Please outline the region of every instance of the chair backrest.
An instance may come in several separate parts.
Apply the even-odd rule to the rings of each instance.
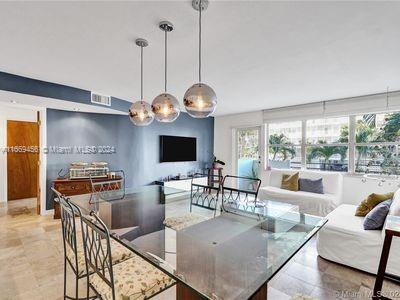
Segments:
[[[191,184],[190,211],[192,211],[192,205],[213,210],[214,210],[214,217],[218,206],[219,192],[220,194],[220,187],[222,179],[219,175],[205,174],[197,173],[192,177]]]
[[[105,180],[98,180],[97,178],[93,178],[93,176],[89,174],[89,178],[91,183],[91,187],[92,195],[96,195],[99,198],[106,200],[117,200],[125,198],[125,174],[123,170],[118,170],[116,171],[110,171],[111,174],[114,174],[114,178],[109,179]]]
[[[115,292],[112,259],[110,239],[110,234],[108,228],[100,218],[92,211],[89,216],[82,216],[82,225],[83,243],[84,245],[86,262],[89,269],[94,271],[110,288],[112,291],[112,299],[115,299]]]
[[[226,175],[223,180],[221,185],[222,201],[222,206],[225,203],[238,203],[245,204],[252,203],[256,204],[258,194],[261,183],[261,180],[258,178],[244,177],[242,176]]]
[[[78,271],[77,240],[77,234],[75,217],[77,212],[75,208],[71,204],[65,196],[55,189],[51,188],[54,193],[55,193],[56,197],[56,201],[58,201],[60,205],[60,209],[62,229],[63,240],[64,250],[64,254],[67,260],[69,260],[75,269],[75,271]],[[70,261],[70,257],[67,255],[67,251],[69,251],[72,250],[74,254],[74,261]]]

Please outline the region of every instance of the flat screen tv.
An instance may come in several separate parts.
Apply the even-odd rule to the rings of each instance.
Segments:
[[[167,136],[166,136],[160,136],[160,162],[172,162],[193,161],[197,161],[196,142],[196,138],[192,137]]]

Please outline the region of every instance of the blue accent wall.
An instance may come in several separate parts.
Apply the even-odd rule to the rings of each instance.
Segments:
[[[68,147],[73,146],[116,146],[116,154],[59,154],[49,153],[47,157],[47,197],[46,208],[50,210],[53,206],[50,190],[52,180],[56,179],[60,169],[68,169],[70,163],[74,161],[107,161],[111,169],[124,169],[126,176],[126,188],[133,188],[137,186],[149,184],[156,180],[169,175],[185,174],[189,171],[193,171],[204,168],[211,161],[213,154],[214,121],[212,117],[204,119],[195,119],[185,113],[181,113],[178,119],[172,123],[160,123],[155,121],[148,127],[138,127],[133,125],[127,116],[73,112],[47,109],[47,147],[56,146]],[[193,137],[197,137],[197,162],[160,163],[159,140],[159,135],[169,135]]]
[[[0,72],[0,90],[32,95],[63,100],[84,104],[104,107],[104,106],[91,102],[91,93],[90,91],[64,85],[59,84],[25,77],[13,74],[2,72]],[[120,111],[128,112],[131,104],[129,101],[123,100],[118,98],[112,97],[112,104],[110,108]]]

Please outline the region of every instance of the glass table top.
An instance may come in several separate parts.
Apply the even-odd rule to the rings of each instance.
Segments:
[[[200,295],[209,299],[247,299],[272,278],[285,264],[327,221],[322,218],[298,213],[292,206],[266,205],[249,208],[245,205],[234,205],[225,202],[222,212],[215,217],[206,209],[196,207],[195,214],[208,213],[208,218],[201,222],[177,231],[164,227],[165,217],[185,215],[189,213],[190,194],[185,191],[161,187],[152,185],[138,188],[121,199],[107,200],[102,199],[89,203],[90,194],[69,197],[71,201],[81,207],[84,213],[94,209],[109,228],[113,237],[154,265],[195,291]],[[169,197],[180,194],[181,201],[169,201]]]

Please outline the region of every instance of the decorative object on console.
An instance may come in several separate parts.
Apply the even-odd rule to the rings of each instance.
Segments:
[[[212,166],[212,168],[222,168],[222,166],[225,166],[225,162],[222,161],[217,159],[216,156],[214,156]]]
[[[163,21],[159,23],[159,28],[164,31],[165,39],[165,46],[164,79],[164,92],[159,95],[153,100],[152,105],[152,110],[154,114],[156,120],[160,122],[166,122],[166,123],[175,121],[178,117],[180,113],[179,103],[175,96],[167,93],[167,33],[172,31],[174,27],[172,23],[167,21]]]
[[[308,192],[320,194],[324,194],[323,189],[323,185],[322,178],[317,179],[315,180],[304,178],[299,178],[298,182],[299,188],[298,190]]]
[[[380,194],[372,193],[365,199],[360,203],[356,210],[355,215],[355,216],[359,216],[363,217],[367,215],[375,206],[382,202],[393,198],[394,193],[390,192],[392,193]]]
[[[84,162],[74,162],[70,164],[69,174],[69,178],[72,179],[83,179],[91,177],[94,178],[103,178],[108,177],[109,170],[108,165],[108,163],[104,162],[93,162],[89,165],[88,163]]]
[[[390,209],[390,206],[392,202],[392,200],[387,200],[382,202],[377,205],[365,216],[363,226],[365,230],[375,230],[382,229],[383,226]]]
[[[287,190],[294,191],[298,191],[299,189],[299,172],[292,174],[282,174],[282,179],[281,188]]]
[[[211,115],[215,110],[217,103],[217,99],[216,95],[214,91],[211,87],[204,83],[202,83],[201,76],[201,38],[202,28],[201,24],[202,16],[202,11],[207,9],[208,4],[208,0],[193,0],[192,4],[193,8],[199,12],[199,73],[198,75],[199,79],[198,83],[191,86],[186,92],[183,100],[185,108],[189,115],[195,118],[205,118]]]
[[[149,125],[153,122],[154,118],[154,114],[152,110],[150,104],[143,100],[143,48],[148,46],[147,40],[140,38],[135,41],[137,46],[139,46],[141,50],[141,100],[134,102],[130,108],[129,115],[130,119],[134,125],[139,126],[145,126]]]

